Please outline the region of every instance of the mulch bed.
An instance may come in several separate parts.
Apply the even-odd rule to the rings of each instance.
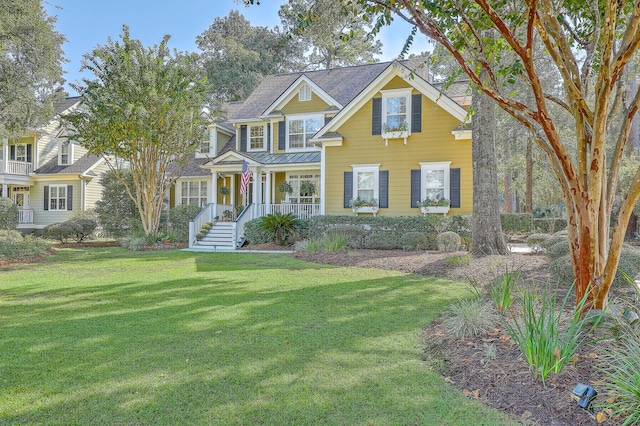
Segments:
[[[493,333],[473,338],[457,339],[437,320],[424,329],[422,341],[424,359],[426,367],[438,373],[467,396],[504,412],[523,424],[553,426],[598,425],[592,414],[579,407],[571,397],[571,391],[578,383],[591,384],[598,390],[597,382],[601,377],[597,368],[598,356],[593,351],[593,346],[585,345],[578,350],[575,363],[566,366],[560,374],[550,376],[544,385],[534,378],[520,351],[504,330],[497,330]],[[488,284],[497,276],[506,272],[519,270],[522,275],[522,283],[544,286],[551,278],[545,256],[530,254],[512,254],[508,256],[490,256],[471,259],[469,265],[453,267],[448,265],[444,259],[452,255],[464,255],[464,253],[411,252],[396,250],[355,250],[341,253],[317,253],[295,252],[291,256],[308,261],[336,265],[388,269],[473,283],[480,286]],[[496,358],[487,360],[485,345],[492,345],[496,348]],[[615,425],[620,423],[609,418],[605,425]]]

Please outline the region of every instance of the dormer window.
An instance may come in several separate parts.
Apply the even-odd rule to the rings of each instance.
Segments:
[[[59,146],[59,150],[58,165],[68,165],[72,164],[72,144],[67,140],[60,142]]]
[[[202,141],[200,145],[199,152],[201,154],[210,154],[211,146],[211,137],[209,131],[210,130],[205,130]]]
[[[301,102],[306,101],[310,101],[312,98],[312,92],[310,86],[306,84],[305,84],[300,88],[299,93],[298,101],[299,100]]]

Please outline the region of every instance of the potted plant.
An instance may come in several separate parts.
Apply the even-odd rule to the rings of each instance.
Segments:
[[[384,130],[382,136],[387,139],[404,138],[408,137],[408,128],[406,122],[402,122],[397,125],[387,125],[386,122],[383,126]]]
[[[374,198],[367,200],[363,200],[359,198],[354,199],[350,200],[350,206],[355,214],[362,213],[371,213],[375,216],[378,210],[378,200]]]
[[[280,191],[282,193],[289,194],[289,195],[293,194],[293,187],[289,182],[285,181],[282,181],[278,186],[278,191]]]
[[[223,211],[223,220],[226,221],[230,221],[232,217],[232,211],[227,209]]]
[[[226,204],[226,196],[230,195],[231,192],[229,188],[225,186],[221,186],[219,189],[219,192],[222,196],[223,194],[223,204]]]
[[[445,214],[449,212],[450,206],[450,201],[447,199],[438,195],[435,197],[428,197],[421,201],[417,202],[417,206],[420,207],[423,214],[434,213],[439,214],[437,213]]]
[[[301,182],[300,183],[300,195],[305,196],[310,196],[316,193],[316,186],[314,182],[310,181],[303,181]]]

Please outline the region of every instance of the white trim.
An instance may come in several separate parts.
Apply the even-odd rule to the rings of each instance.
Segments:
[[[266,151],[267,137],[267,124],[247,125],[247,152],[262,152]],[[257,128],[262,127],[262,148],[251,148],[251,129],[256,126]]]
[[[73,143],[68,139],[58,141],[58,165],[62,165],[66,166],[74,164],[74,154]],[[68,149],[67,152],[67,162],[62,163],[62,147],[66,144]]]
[[[456,141],[457,140],[471,140],[472,138],[472,131],[470,130],[455,130],[451,132],[454,136]]]
[[[461,122],[464,123],[468,121],[468,111],[444,94],[441,94],[439,90],[410,69],[398,61],[394,61],[355,98],[347,105],[325,126],[319,131],[315,138],[320,139],[325,133],[336,131],[358,111],[378,92],[395,77],[399,77],[406,81],[407,83]]]
[[[316,151],[317,149],[312,141],[314,136],[317,131],[312,136],[307,139],[306,136],[306,124],[307,120],[320,119],[320,126],[318,130],[322,129],[324,122],[324,114],[318,113],[305,113],[303,114],[299,114],[287,115],[285,122],[285,137],[286,141],[285,148],[285,152],[303,152]],[[290,127],[290,122],[295,120],[302,120],[305,125],[305,131],[303,135],[305,139],[303,147],[290,147],[290,135],[289,131]]]
[[[426,171],[433,171],[444,170],[444,185],[443,190],[444,196],[447,200],[451,200],[450,195],[450,169],[451,161],[447,161],[445,162],[421,162],[417,163],[421,166],[420,186],[421,190],[420,198],[420,202],[426,199],[427,188],[426,183]]]
[[[372,172],[374,179],[373,198],[380,202],[379,195],[379,176],[380,164],[359,164],[351,165],[353,173],[352,178],[352,199],[358,199],[358,173],[368,173]],[[365,201],[370,201],[368,200],[362,200]]]
[[[312,92],[330,106],[335,106],[339,109],[344,108],[340,103],[328,94],[319,86],[306,76],[303,74],[290,85],[288,89],[283,92],[262,114],[260,117],[263,118],[268,116],[275,111],[280,110],[295,96],[297,95],[302,84],[306,84],[311,88]]]
[[[303,84],[300,88],[298,92],[298,101],[300,102],[304,102],[311,101],[313,96],[313,92],[311,88],[308,84]]]
[[[58,211],[68,211],[68,201],[69,197],[68,190],[68,184],[49,184],[48,195],[48,203],[47,210],[55,212]],[[64,208],[60,208],[60,203],[58,202],[56,203],[57,205],[55,209],[51,208],[52,204],[51,203],[54,198],[59,201],[64,198],[65,204]],[[57,191],[56,197],[52,197],[52,188],[56,187]],[[64,197],[59,196],[59,188],[64,188]]]
[[[401,132],[398,130],[391,132],[387,132],[388,123],[387,120],[388,116],[387,105],[387,100],[391,98],[405,98],[406,102],[405,109],[405,118],[404,123],[407,129],[402,133],[406,133],[405,138],[411,134],[411,130],[412,92],[412,88],[399,89],[381,90],[382,97],[381,116],[382,123],[381,134],[383,138],[392,138],[391,134],[395,132]]]

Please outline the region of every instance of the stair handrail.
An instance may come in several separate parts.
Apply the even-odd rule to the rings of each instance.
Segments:
[[[252,219],[252,213],[254,206],[253,202],[252,204],[247,204],[234,223],[234,245],[236,249],[238,246],[239,234],[240,236],[244,235],[244,227],[246,223]]]
[[[202,229],[202,227],[205,223],[212,222],[215,216],[214,214],[216,210],[215,207],[215,203],[208,203],[196,216],[193,221],[189,222],[189,248],[192,248],[195,243],[196,239],[196,232]]]

